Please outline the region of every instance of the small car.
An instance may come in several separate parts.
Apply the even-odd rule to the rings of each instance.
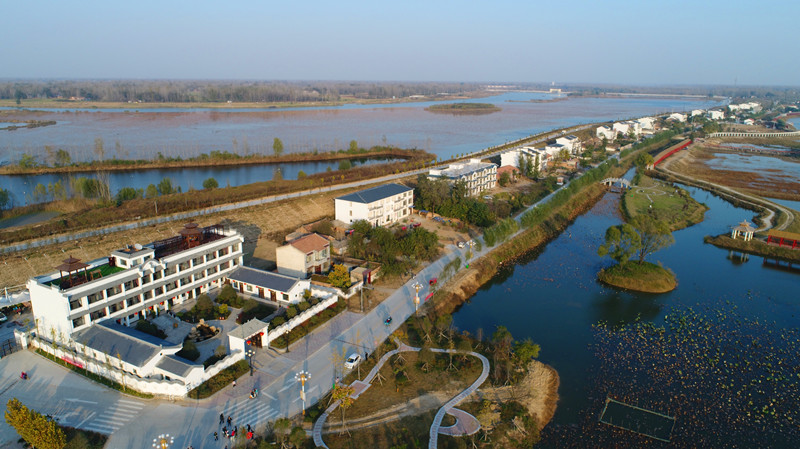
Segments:
[[[7,317],[1,312],[0,313],[0,323],[3,323],[7,321]]]
[[[459,241],[457,244],[458,249],[459,248],[463,248],[465,247],[465,243],[463,241]]]
[[[344,365],[346,369],[351,369],[355,367],[361,360],[361,356],[358,354],[354,353],[349,355]]]

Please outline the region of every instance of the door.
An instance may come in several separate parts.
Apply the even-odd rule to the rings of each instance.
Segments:
[[[244,288],[242,287],[244,287],[243,283],[240,282],[239,285],[239,291],[240,293],[244,293]]]
[[[258,293],[260,298],[264,298],[265,297],[264,293],[264,289],[260,287],[258,287]]]
[[[271,300],[276,302],[277,300],[277,295],[275,291],[270,290],[270,298]]]

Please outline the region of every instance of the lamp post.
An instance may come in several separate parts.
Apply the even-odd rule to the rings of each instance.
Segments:
[[[414,305],[415,303],[415,314],[418,310],[418,308],[420,301],[419,296],[419,292],[422,288],[422,285],[417,282],[412,285],[412,286],[415,290]]]
[[[311,377],[310,373],[305,371],[301,371],[295,374],[295,379],[301,382],[301,392],[300,397],[302,401],[302,415],[305,416],[305,404],[306,400],[305,391],[305,384]]]
[[[252,362],[255,351],[252,347],[250,347],[246,350],[246,354],[249,358],[250,376],[253,376],[253,364]]]
[[[152,446],[156,449],[169,449],[170,445],[174,443],[174,438],[167,434],[162,434],[155,438],[154,438]]]

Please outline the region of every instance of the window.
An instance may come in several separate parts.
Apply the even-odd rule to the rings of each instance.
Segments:
[[[204,261],[202,257],[197,257],[192,260],[192,262],[193,266],[197,266],[202,264]]]
[[[190,267],[190,262],[188,261],[186,261],[179,264],[179,270],[182,271],[188,270]]]
[[[282,297],[284,301],[289,301],[289,295],[285,293],[284,294],[283,292]]]
[[[312,261],[312,253],[310,253],[306,255],[306,262],[309,263]]]
[[[138,287],[138,280],[132,280],[124,283],[125,290],[128,290]]]
[[[86,321],[85,318],[85,316],[82,316],[72,320],[73,329],[84,325]]]
[[[189,284],[192,282],[191,277],[184,277],[186,278],[182,278],[180,282],[182,283],[179,285],[184,286]]]
[[[161,279],[163,276],[163,275],[162,271],[157,271],[153,273],[152,277],[154,281]]]
[[[167,277],[176,273],[177,271],[177,267],[174,265],[171,266],[164,270],[164,276]]]
[[[163,291],[163,287],[158,287],[154,290],[154,294],[158,296],[163,294],[164,290]]]
[[[106,290],[106,297],[111,297],[117,294],[120,294],[122,291],[121,285],[117,285]]]
[[[226,247],[219,250],[219,256],[221,257],[226,255],[230,253],[229,248]]]
[[[127,298],[126,303],[128,307],[132,306],[141,302],[141,299],[137,296],[135,297]],[[149,293],[151,297],[152,296],[152,292],[146,292]]]
[[[143,293],[143,295],[144,299],[147,300],[151,299],[153,296],[153,291],[151,290],[149,290]],[[138,301],[134,302],[133,303],[134,304],[140,302]],[[129,303],[129,304],[130,305],[131,303]],[[130,299],[128,300],[130,301]]]
[[[83,305],[82,298],[76,298],[78,299],[71,300],[69,304],[70,304],[70,310],[74,310],[82,307]]]
[[[151,275],[147,274],[141,278],[142,285],[147,284],[151,281]]]
[[[234,281],[232,282],[231,283],[231,284],[234,289],[238,289],[238,283]]]
[[[214,252],[208,253],[206,256],[206,261],[210,261],[216,259],[217,257],[217,255],[215,251]]]
[[[102,292],[97,292],[87,296],[88,304],[92,304],[97,302],[103,300],[103,296]]]
[[[124,305],[125,303],[124,301],[120,301],[119,303],[114,304],[109,307],[109,313],[114,313],[120,310],[124,309]]]
[[[107,315],[107,311],[104,307],[103,309],[90,313],[90,320],[95,321],[106,316]]]

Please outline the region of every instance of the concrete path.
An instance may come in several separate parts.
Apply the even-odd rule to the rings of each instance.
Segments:
[[[431,427],[430,434],[431,442],[428,447],[436,448],[437,438],[438,433],[455,436],[470,435],[476,433],[480,428],[480,422],[473,416],[463,410],[452,408],[457,404],[474,392],[486,379],[489,373],[489,361],[482,355],[475,352],[467,352],[465,353],[476,357],[481,360],[483,367],[481,374],[475,382],[444,405],[437,414]],[[378,362],[367,375],[363,381],[358,380],[349,385],[361,387],[351,396],[356,399],[366,388],[362,385],[371,383],[381,368],[391,357],[400,352],[418,351],[422,348],[412,347],[398,341],[398,348],[384,354]],[[322,438],[322,430],[328,417],[339,405],[341,401],[336,401],[327,408],[314,424],[312,434],[315,446],[327,448]],[[452,426],[441,428],[441,421],[445,414],[452,414],[458,421]],[[443,353],[464,353],[457,350],[431,348],[432,352]]]

